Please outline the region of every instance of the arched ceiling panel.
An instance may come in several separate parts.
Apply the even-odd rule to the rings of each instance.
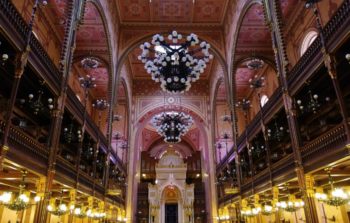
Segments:
[[[87,2],[85,8],[83,24],[79,28],[77,35],[77,51],[100,51],[100,53],[104,52],[104,53],[108,52],[107,36],[105,30],[102,19],[99,12],[96,7],[92,2]]]
[[[260,52],[272,54],[273,53],[271,45],[272,44],[270,32],[264,21],[264,15],[263,6],[260,4],[253,4],[246,13],[241,25],[237,41],[236,58],[240,55],[251,54],[254,52]]]
[[[151,0],[117,0],[120,18],[122,24],[129,24],[160,23],[215,23],[219,24],[223,21],[227,5],[229,0]]]

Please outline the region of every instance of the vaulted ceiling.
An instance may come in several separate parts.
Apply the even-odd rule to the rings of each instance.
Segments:
[[[228,0],[117,0],[119,12],[120,20],[123,25],[147,24],[174,23],[194,24],[199,23],[214,23],[221,24],[224,18]]]
[[[113,14],[117,16],[120,24],[118,31],[120,49],[127,48],[133,40],[158,33],[166,33],[172,30],[176,29],[184,34],[194,32],[201,38],[211,42],[220,54],[225,55],[224,26],[225,18],[228,13],[230,0],[111,0],[111,9],[116,10]],[[88,74],[96,78],[98,87],[90,92],[94,98],[107,98],[110,78],[109,70],[110,64],[110,54],[115,53],[108,50],[108,35],[103,17],[93,1],[87,1],[83,21],[78,30],[74,63],[74,68],[80,76]],[[263,8],[262,4],[253,4],[246,13],[240,26],[235,53],[239,60],[258,54],[263,55],[272,61],[274,61],[270,32],[265,23]],[[128,55],[124,65],[132,80],[133,84],[132,89],[135,96],[147,96],[161,95],[158,84],[150,80],[150,75],[146,73],[144,66],[137,58],[141,50],[136,46]],[[65,27],[67,0],[52,0],[45,13],[53,26],[54,34],[58,39],[62,40]],[[211,77],[218,74],[220,63],[216,56],[208,65],[200,80],[193,84],[191,91],[183,96],[208,96]],[[235,78],[238,98],[245,97],[249,92],[248,80],[256,74],[245,66],[245,61],[238,64]],[[80,59],[90,55],[97,57],[100,61],[99,68],[88,71],[81,68]],[[289,20],[297,0],[282,0],[283,13],[285,20]],[[226,101],[227,91],[225,83],[219,86],[217,100]],[[119,96],[125,98],[125,88],[120,84],[118,91]],[[149,131],[155,131],[151,128],[145,128]],[[191,132],[198,131],[196,127]],[[196,143],[189,138],[192,144]]]

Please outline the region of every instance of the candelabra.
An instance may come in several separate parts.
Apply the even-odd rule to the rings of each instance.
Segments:
[[[58,205],[56,205],[56,199],[54,198],[52,198],[50,203],[47,207],[47,211],[56,216],[60,216],[64,215],[68,213],[68,208],[66,204],[64,203],[63,202],[63,195],[64,191],[62,188],[61,192]]]
[[[96,87],[95,80],[96,80],[95,78],[90,76],[91,75],[87,75],[84,77],[79,77],[79,79],[78,79],[81,86],[84,90],[84,108],[83,123],[82,132],[82,136],[81,140],[83,139],[84,135],[85,126],[86,118],[86,108],[88,100],[88,90]],[[98,106],[101,104],[103,105],[104,104],[100,102]],[[97,102],[96,105],[97,107]]]
[[[44,112],[46,108],[47,109],[52,110],[54,107],[52,98],[48,98],[45,103],[45,99],[43,102],[44,92],[43,87],[45,83],[43,80],[40,84],[40,87],[38,91],[36,97],[33,93],[29,93],[28,96],[28,100],[27,100],[23,98],[18,101],[20,101],[20,105],[23,106],[26,104],[28,104],[31,109],[32,109],[34,114],[37,115],[40,113]]]
[[[250,100],[243,98],[240,102],[239,100],[236,104],[236,107],[240,108],[245,114],[246,116],[248,112],[251,107],[251,103]]]
[[[277,120],[275,119],[273,129],[269,128],[267,129],[267,133],[268,137],[272,140],[281,141],[283,136],[284,136],[284,127],[282,126],[278,126],[277,121]]]
[[[76,140],[80,141],[82,137],[82,133],[80,129],[75,129],[73,122],[72,120],[71,122],[68,126],[63,128],[63,137],[66,143],[70,144],[71,142]]]
[[[331,187],[331,191],[329,197],[327,194],[321,193],[316,193],[315,196],[318,200],[331,206],[333,206],[337,207],[345,204],[349,202],[350,200],[348,193],[345,193],[343,189],[341,188],[335,188],[334,185],[333,179],[331,175],[331,171],[328,167],[326,170],[328,175],[329,182]]]
[[[233,121],[231,119],[231,116],[226,114],[226,110],[225,113],[225,114],[221,117],[222,121],[227,122]]]
[[[123,118],[121,117],[123,116],[119,115],[115,114],[117,115],[113,115],[113,121],[119,121]]]
[[[85,96],[87,96],[87,90],[93,88],[97,87],[96,86],[96,84],[94,83],[96,79],[95,78],[90,76],[91,75],[87,75],[84,77],[79,77],[79,79],[78,79],[81,86],[85,91]]]
[[[22,211],[28,208],[33,203],[30,203],[30,192],[26,192],[25,189],[26,187],[25,182],[25,178],[27,175],[27,171],[23,169],[22,174],[22,180],[19,186],[19,190],[18,195],[17,197],[13,197],[12,192],[5,192],[1,195],[0,196],[0,203],[2,204],[9,209],[15,211]],[[34,198],[34,202],[38,202],[41,198],[37,196]]]
[[[262,154],[264,150],[265,152],[265,147],[264,145],[260,145],[260,143],[261,142],[257,141],[254,143],[255,145],[250,147],[251,152],[259,158],[261,154],[261,152]]]
[[[92,105],[97,111],[98,109],[98,126],[99,128],[101,123],[101,119],[102,111],[103,111],[109,107],[109,105],[107,101],[103,99],[97,99]]]
[[[256,75],[255,74],[254,78],[249,79],[250,88],[255,89],[259,89],[265,86],[265,77],[261,76],[260,77]]]
[[[313,93],[310,88],[308,91],[308,94],[309,98],[306,102],[306,105],[304,105],[302,100],[300,99],[299,99],[296,101],[300,111],[302,114],[305,113],[312,113],[316,114],[321,105],[319,101],[319,95],[317,94],[313,94]],[[329,102],[330,100],[330,98],[329,97],[325,97],[325,102]]]

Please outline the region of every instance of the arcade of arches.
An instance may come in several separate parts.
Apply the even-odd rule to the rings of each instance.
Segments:
[[[350,0],[9,0],[0,0],[0,223],[95,223],[99,222],[158,223],[245,223],[350,222]],[[140,44],[152,41],[152,36],[159,34],[167,37],[175,30],[184,36],[195,33],[199,40],[210,44],[209,56],[193,54],[206,59],[206,66],[198,78],[185,93],[170,93],[160,87],[172,82],[169,78],[162,83],[154,81],[139,57],[142,53]],[[155,123],[155,116],[175,113],[191,116],[192,125],[188,127],[178,143],[167,144]],[[176,66],[177,54],[163,60],[173,61],[171,66]],[[179,48],[171,37],[176,46],[169,44],[166,53]],[[163,52],[158,50],[154,55],[157,59]],[[190,54],[190,47],[183,53]]]

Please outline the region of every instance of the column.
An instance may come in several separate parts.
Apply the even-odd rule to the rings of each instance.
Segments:
[[[273,186],[275,187],[272,187],[272,194],[273,196],[272,205],[275,209],[276,207],[276,205],[279,201],[279,188],[277,186]],[[275,221],[276,223],[280,223],[280,210],[275,210]]]
[[[68,217],[68,223],[73,223],[74,215],[75,204],[76,196],[76,191],[75,189],[71,189],[69,192],[69,195],[70,201],[68,205],[68,207],[71,212]]]
[[[313,218],[317,220],[318,218],[317,212],[317,208],[316,204],[315,199],[314,182],[315,184],[314,178],[313,176],[309,174],[305,174],[306,191],[307,196],[306,198],[310,207],[310,212],[313,216]]]
[[[39,222],[40,212],[41,214],[44,210],[42,209],[46,209],[44,202],[45,193],[46,177],[40,177],[36,184],[37,195],[36,196],[40,197],[40,201],[38,203],[37,201],[34,217],[34,222]]]
[[[293,102],[293,98],[291,97],[289,88],[286,77],[288,70],[288,66],[289,62],[286,53],[285,49],[284,36],[282,31],[281,6],[280,0],[274,0],[270,1],[264,0],[265,11],[269,12],[266,17],[268,23],[271,30],[272,39],[272,43],[274,51],[279,80],[281,86],[283,90],[283,98],[284,106],[287,116],[288,124],[290,131],[295,165],[295,169],[297,176],[299,185],[305,205],[304,210],[306,218],[306,222],[311,223],[317,223],[318,219],[314,215],[314,205],[308,201],[307,196],[306,185],[300,150],[300,138],[298,124],[296,114],[296,109]]]
[[[59,139],[61,131],[61,127],[65,105],[68,80],[71,69],[73,55],[75,47],[76,33],[78,28],[79,20],[81,20],[83,3],[84,0],[74,0],[66,2],[68,4],[67,9],[67,13],[66,17],[68,18],[66,22],[65,33],[61,54],[59,68],[61,76],[60,91],[55,108],[52,113],[52,117],[50,133],[49,140],[49,151],[50,151],[48,163],[47,178],[45,188],[44,207],[48,204],[55,173],[56,158],[57,158],[59,147]],[[43,208],[38,219],[38,222],[47,222],[47,212],[46,208]]]

